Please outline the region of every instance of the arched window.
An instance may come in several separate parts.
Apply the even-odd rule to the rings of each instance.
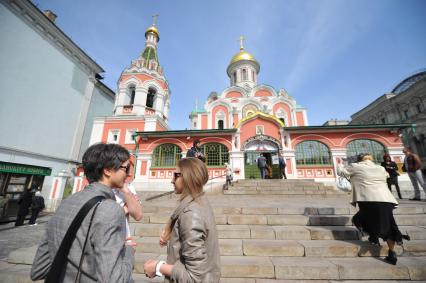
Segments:
[[[233,73],[233,83],[236,83],[237,81],[237,74],[235,70]]]
[[[242,69],[242,80],[247,80],[247,70],[246,69]]]
[[[346,148],[347,152],[346,153],[348,157],[357,155],[361,153],[369,153],[373,155],[373,158],[374,162],[378,163],[382,162],[383,156],[386,151],[385,147],[380,143],[376,141],[367,139],[358,139],[352,141],[348,143]]]
[[[130,100],[129,104],[132,105],[134,104],[135,96],[135,85],[134,87],[133,85],[129,87],[129,90]]]
[[[328,147],[324,144],[320,142],[316,141],[305,141],[296,145],[296,165],[332,165],[331,159],[331,155]]]
[[[202,150],[206,157],[206,165],[209,166],[223,166],[225,162],[229,162],[229,155],[227,147],[225,145],[218,143],[206,143],[201,146]]]
[[[177,163],[181,158],[181,150],[177,145],[171,144],[163,144],[157,147],[156,147],[153,153],[152,167],[175,167]]]
[[[224,129],[224,127],[225,113],[223,111],[219,111],[216,115],[216,121],[217,129]]]
[[[148,91],[147,95],[146,106],[150,108],[153,108],[154,104],[155,97],[156,91],[155,89],[150,88]]]

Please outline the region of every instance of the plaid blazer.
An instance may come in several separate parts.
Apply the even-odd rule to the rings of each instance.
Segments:
[[[84,204],[90,199],[96,196],[105,196],[106,198],[97,208],[92,224],[82,266],[81,282],[133,282],[132,275],[134,260],[134,255],[131,247],[125,246],[125,239],[126,235],[124,210],[115,202],[115,198],[111,188],[99,183],[92,183],[83,190],[63,200],[59,208],[49,221],[45,234],[35,256],[31,271],[31,280],[38,280],[46,278],[50,267],[58,249],[71,223]],[[84,220],[76,235],[68,256],[68,262],[64,267],[61,282],[74,282],[76,277],[79,263],[91,216],[93,212],[93,207]]]

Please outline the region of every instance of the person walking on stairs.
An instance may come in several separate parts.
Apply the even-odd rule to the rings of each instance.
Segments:
[[[369,235],[369,242],[374,245],[379,245],[379,237],[388,243],[388,256],[384,258],[386,262],[394,265],[398,262],[394,249],[395,243],[402,245],[402,239],[410,240],[409,235],[402,235],[397,225],[393,215],[393,210],[397,207],[398,203],[387,187],[386,181],[389,176],[384,167],[374,164],[372,155],[368,154],[359,154],[358,161],[347,166],[343,166],[340,159],[338,160],[337,173],[342,176],[349,177],[353,188],[352,193],[352,206],[358,204],[359,210],[353,217],[352,222],[363,235],[364,232]]]
[[[399,199],[402,199],[400,188],[398,184],[398,176],[399,176],[397,164],[391,160],[390,154],[386,153],[383,157],[383,161],[381,164],[385,169],[389,175],[387,179],[387,184],[390,192],[391,190],[392,192],[391,186],[394,185],[397,191]]]
[[[421,161],[418,155],[414,154],[409,146],[403,149],[403,153],[405,154],[404,163],[402,170],[405,172],[407,172],[413,186],[414,190],[414,197],[409,200],[420,200],[421,198],[419,184],[426,194],[426,184],[423,178],[423,175],[421,170]]]

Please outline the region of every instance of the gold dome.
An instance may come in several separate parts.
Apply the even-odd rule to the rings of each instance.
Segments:
[[[235,63],[242,61],[250,61],[254,63],[256,72],[257,73],[259,72],[260,66],[259,64],[252,54],[248,52],[243,49],[240,49],[240,52],[239,52],[233,56],[227,68],[227,72],[230,77],[231,75],[231,70]]]
[[[248,61],[252,61],[256,63],[258,63],[252,54],[242,49],[240,52],[233,56],[231,60],[230,65],[239,61],[243,61],[244,60]]]
[[[156,34],[157,38],[158,36],[158,42],[160,38],[158,28],[157,30],[156,26],[153,25],[151,26],[146,30],[145,35],[145,37],[148,33],[152,33]]]

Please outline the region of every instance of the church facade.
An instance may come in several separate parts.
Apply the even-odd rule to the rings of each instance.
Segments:
[[[112,117],[95,119],[90,143],[108,142],[121,144],[132,153],[134,168],[134,181],[138,189],[160,190],[167,189],[178,161],[185,156],[195,140],[200,140],[211,179],[224,179],[225,163],[231,164],[235,179],[259,178],[260,174],[255,161],[261,153],[266,157],[270,170],[269,178],[279,178],[278,159],[279,155],[283,156],[286,164],[287,178],[306,178],[330,182],[336,179],[336,165],[338,159],[364,152],[371,152],[377,161],[381,161],[383,153],[388,152],[396,162],[402,162],[403,158],[402,150],[403,146],[399,133],[401,128],[410,127],[406,124],[378,125],[308,126],[308,111],[283,89],[277,90],[270,86],[258,82],[260,63],[244,48],[242,38],[239,51],[232,57],[226,72],[229,78],[229,86],[220,93],[212,92],[201,109],[196,108],[189,114],[191,130],[170,130],[168,126],[171,93],[158,59],[157,46],[161,37],[155,23],[145,31],[146,42],[144,51],[123,72],[118,81],[118,88]]]

